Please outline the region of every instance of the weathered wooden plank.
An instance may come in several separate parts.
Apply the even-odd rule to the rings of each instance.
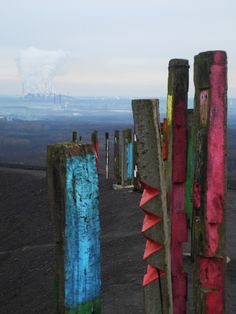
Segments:
[[[77,142],[78,140],[78,136],[77,131],[73,131],[72,134],[72,142]]]
[[[48,194],[49,198],[49,207],[51,211],[53,220],[56,246],[55,269],[55,290],[56,302],[55,313],[60,314],[82,314],[100,313],[101,304],[100,299],[100,288],[101,284],[100,275],[100,229],[99,214],[98,191],[98,179],[95,156],[91,144],[65,143],[48,146],[47,161]]]
[[[171,214],[171,258],[173,298],[173,306],[175,314],[182,314],[186,313],[187,283],[187,274],[183,272],[183,243],[187,241],[187,221],[184,209],[185,182],[186,178],[186,164],[187,142],[187,102],[189,65],[187,60],[179,59],[172,59],[169,63],[168,92],[167,113],[167,127],[168,149],[167,181],[168,189],[168,207]]]
[[[191,229],[192,223],[192,211],[193,205],[192,201],[193,181],[193,132],[192,128],[193,120],[193,109],[188,109],[187,114],[187,172],[185,188],[185,211],[187,215],[188,225]]]
[[[121,179],[122,185],[130,185],[132,184],[133,176],[133,155],[132,136],[132,130],[130,129],[124,129],[122,132],[122,156],[121,175]]]
[[[171,287],[170,254],[169,224],[167,215],[166,190],[163,174],[163,165],[161,147],[161,141],[158,100],[133,100],[132,103],[135,131],[137,138],[137,162],[139,170],[140,181],[144,190],[140,204],[140,207],[144,210],[145,214],[144,222],[142,232],[147,239],[144,257],[148,264],[146,273],[143,280],[144,292],[145,313],[149,314],[160,313],[164,314],[173,312],[172,307],[172,291]]]
[[[109,162],[110,158],[109,153],[109,134],[107,131],[105,134],[105,176],[107,180],[109,177]]]
[[[91,141],[94,149],[96,160],[96,164],[98,170],[99,164],[99,144],[98,137],[98,133],[96,130],[92,132],[91,137]]]
[[[133,136],[133,190],[136,191],[140,191],[140,193],[142,189],[140,184],[139,175],[137,160],[137,137],[134,131]]]
[[[119,134],[119,130],[115,130],[114,135],[114,176],[116,180],[116,183],[119,184],[121,183],[120,166],[120,147]]]
[[[215,313],[220,314],[225,313],[224,289],[225,271],[225,225],[224,210],[226,199],[226,130],[227,108],[227,57],[225,52],[221,51],[208,51],[195,56],[194,65],[195,98],[194,117],[194,132],[195,136],[194,145],[195,164],[194,167],[194,193],[193,197],[194,203],[194,241],[195,245],[193,253],[195,264],[194,281],[196,313]]]

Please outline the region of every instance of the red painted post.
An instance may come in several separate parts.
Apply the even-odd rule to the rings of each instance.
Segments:
[[[186,182],[186,160],[187,138],[187,102],[189,65],[187,60],[179,59],[172,59],[169,63],[168,96],[167,112],[168,110],[167,123],[168,153],[167,175],[168,193],[168,206],[171,216],[171,262],[172,272],[173,304],[174,314],[182,314],[186,313],[187,283],[187,273],[184,272],[183,259],[183,243],[188,241],[188,232],[186,214],[184,210],[185,180]]]
[[[224,220],[226,197],[226,147],[227,91],[227,57],[225,51],[208,51],[195,56],[194,65],[195,98],[194,117],[194,132],[195,136],[194,149],[195,160],[194,173],[194,185],[193,194],[194,218],[193,222],[195,247],[193,252],[195,264],[194,281],[195,313],[212,314],[221,314],[225,313],[225,299],[224,292],[225,270],[225,224]]]
[[[94,149],[96,160],[96,165],[98,171],[99,163],[99,149],[98,136],[98,132],[96,131],[94,131],[91,136],[91,141]]]

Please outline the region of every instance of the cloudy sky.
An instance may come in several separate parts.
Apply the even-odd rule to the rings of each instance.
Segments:
[[[98,95],[156,97],[166,95],[168,61],[172,58],[184,58],[189,59],[191,67],[190,76],[190,95],[193,95],[192,69],[194,55],[202,51],[219,49],[227,51],[229,67],[228,73],[229,83],[229,96],[236,97],[236,0],[230,0],[162,0],[36,0],[0,0],[0,36],[1,40],[0,57],[0,94],[20,94],[22,90],[22,85],[16,61],[21,51],[30,47],[34,47],[43,51],[64,51],[69,54],[63,61],[63,71],[56,72],[53,80],[56,91],[73,95],[83,95],[94,96]]]

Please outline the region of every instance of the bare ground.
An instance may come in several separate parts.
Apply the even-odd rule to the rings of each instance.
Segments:
[[[0,168],[0,199],[1,203],[0,238],[0,314],[53,314],[53,266],[54,246],[52,232],[52,227],[47,207],[47,192],[45,172],[41,171],[19,170]],[[139,207],[140,194],[130,192],[126,190],[116,191],[111,190],[112,180],[105,180],[103,175],[100,175],[100,201],[102,236],[102,286],[103,314],[136,314],[143,313],[142,278],[145,271],[145,264],[142,260],[145,242],[140,232],[143,218],[143,214]],[[236,191],[230,190],[228,194],[227,221],[227,254],[232,259],[228,265],[227,276],[227,313],[236,313]],[[188,312],[192,314],[191,287],[190,282],[189,307]],[[185,258],[186,268],[190,273],[191,263],[189,259]]]

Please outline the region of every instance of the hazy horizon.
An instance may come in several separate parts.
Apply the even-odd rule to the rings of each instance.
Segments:
[[[115,1],[102,0],[98,2],[87,0],[38,1],[34,0],[10,0],[1,2],[2,17],[0,23],[1,48],[0,53],[0,94],[21,94],[24,89],[56,91],[61,94],[88,96],[131,96],[151,98],[157,95],[164,98],[167,92],[168,61],[173,58],[181,58],[188,59],[190,64],[189,94],[191,98],[194,94],[193,75],[193,64],[194,56],[202,51],[224,49],[228,55],[228,97],[236,97],[236,45],[232,31],[236,26],[235,12],[236,8],[236,2],[232,0],[222,1],[218,0],[198,1],[181,0],[177,2],[173,0],[158,1],[124,0]]]

